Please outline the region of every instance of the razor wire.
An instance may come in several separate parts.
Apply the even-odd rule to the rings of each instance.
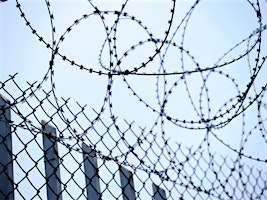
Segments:
[[[76,158],[83,153],[81,143],[84,142],[96,151],[96,156],[100,163],[99,171],[106,171],[111,177],[100,177],[103,190],[102,199],[121,199],[121,194],[115,192],[119,185],[115,178],[118,169],[109,168],[110,162],[129,167],[135,175],[137,198],[143,199],[142,195],[153,196],[145,184],[149,181],[156,182],[168,191],[167,199],[259,199],[266,198],[266,173],[249,166],[249,162],[267,163],[266,156],[256,156],[248,150],[247,144],[254,138],[266,145],[266,77],[263,83],[258,81],[266,69],[266,52],[264,48],[267,26],[263,20],[265,1],[245,1],[254,12],[258,26],[248,35],[238,41],[218,59],[214,65],[203,66],[186,45],[187,30],[192,16],[197,9],[204,1],[194,1],[183,17],[177,21],[176,11],[180,1],[169,1],[169,16],[165,24],[161,25],[165,30],[163,36],[158,39],[143,21],[128,11],[127,7],[131,1],[122,2],[120,10],[103,10],[99,8],[98,2],[88,1],[92,13],[81,14],[59,37],[56,33],[56,13],[53,13],[53,2],[45,0],[51,27],[51,42],[45,39],[32,24],[23,8],[23,2],[16,0],[17,10],[34,37],[52,54],[43,79],[22,87],[15,79],[20,74],[10,75],[9,79],[1,82],[1,94],[9,100],[8,104],[16,120],[7,121],[12,127],[12,133],[21,147],[12,153],[17,166],[24,174],[14,187],[21,199],[26,199],[24,192],[19,187],[23,181],[29,182],[35,193],[30,197],[42,199],[40,192],[45,186],[45,182],[37,187],[28,175],[36,169],[44,180],[43,172],[38,165],[43,156],[39,157],[27,150],[32,143],[37,144],[37,151],[41,151],[39,138],[45,123],[53,125],[57,129],[58,136],[54,138],[61,146],[65,153],[61,153],[61,166],[67,178],[62,182],[67,199],[81,199],[86,197],[83,185],[75,177],[75,173],[85,173],[81,168],[81,161]],[[92,76],[104,77],[106,81],[104,96],[100,107],[70,103],[72,99],[59,96],[56,89],[59,80],[55,78],[57,63],[59,59],[69,67]],[[93,17],[97,17],[103,27],[105,37],[99,50],[98,66],[89,66],[61,52],[61,46],[81,24]],[[116,114],[115,97],[118,77],[129,92],[118,97],[124,99],[125,94],[134,97],[135,103],[141,105],[143,112],[153,113],[154,121],[145,127],[140,126],[135,120],[127,119],[127,111],[124,117]],[[223,84],[230,83],[236,93],[229,96],[216,111],[212,103],[216,97],[210,94],[210,80],[217,76]],[[199,131],[205,136],[194,147],[183,147],[182,141],[175,141],[166,133],[168,124],[175,127],[190,131],[197,135]],[[119,33],[121,22],[135,24],[146,36],[132,44],[127,44],[127,49],[121,52]],[[195,115],[187,118],[171,112],[169,105],[174,94],[181,91],[183,85],[190,106]],[[219,132],[238,119],[242,120],[241,127],[240,146],[236,147],[228,143]],[[138,81],[140,77],[155,80],[156,103],[150,103],[148,98],[135,89],[134,79]],[[240,86],[238,75],[229,73],[231,66],[245,59],[250,76],[245,86]],[[235,158],[218,155],[211,149],[212,144],[211,137],[235,154]],[[150,45],[152,49],[144,59],[137,58],[137,64],[133,65],[126,59],[146,45]],[[170,67],[167,63],[168,52],[176,51],[178,67]],[[201,83],[197,99],[191,86],[194,76],[198,76]],[[250,110],[254,111],[256,122],[250,130],[246,130],[247,115],[251,114]],[[28,156],[33,165],[29,169],[25,169],[19,160],[21,155]],[[75,160],[74,169],[70,169],[65,160]],[[74,185],[79,192],[70,192],[68,184]],[[21,130],[26,135],[23,140]],[[116,189],[109,189],[111,184]]]

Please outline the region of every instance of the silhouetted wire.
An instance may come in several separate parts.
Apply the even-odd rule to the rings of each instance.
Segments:
[[[96,151],[97,158],[104,160],[103,168],[106,161],[113,161],[117,164],[130,167],[138,177],[138,170],[158,176],[163,183],[171,182],[175,185],[173,190],[180,192],[182,200],[183,193],[187,193],[195,198],[189,191],[196,191],[197,195],[204,194],[211,198],[233,198],[236,194],[232,191],[234,187],[231,183],[238,184],[242,182],[244,177],[251,178],[244,169],[243,163],[245,158],[259,162],[267,162],[267,158],[254,156],[246,148],[247,143],[255,137],[255,132],[259,132],[257,139],[262,139],[266,145],[266,118],[264,114],[266,110],[266,82],[259,88],[256,81],[266,66],[266,51],[263,46],[267,27],[262,20],[262,6],[266,6],[266,2],[261,5],[258,0],[254,3],[247,1],[257,16],[258,27],[246,37],[235,44],[218,59],[213,66],[202,66],[190,50],[185,48],[185,38],[192,15],[202,1],[196,0],[175,27],[175,14],[180,1],[170,0],[170,11],[163,37],[157,39],[147,25],[127,10],[129,0],[121,4],[120,10],[100,10],[95,1],[87,1],[93,12],[84,14],[77,19],[58,37],[56,33],[55,16],[52,11],[53,7],[51,1],[45,0],[51,27],[51,43],[45,40],[43,36],[32,26],[23,9],[23,3],[16,0],[16,6],[21,16],[32,33],[51,52],[51,56],[47,71],[42,79],[31,84],[27,82],[28,87],[24,88],[15,81],[17,73],[1,83],[1,93],[5,94],[10,101],[10,108],[21,121],[17,123],[13,121],[9,122],[12,126],[15,134],[18,129],[28,130],[36,138],[42,131],[43,126],[37,112],[43,113],[48,119],[46,123],[52,124],[60,134],[53,138],[71,151],[83,153],[81,143],[85,142]],[[70,99],[57,96],[55,70],[57,56],[67,63],[70,67],[75,68],[91,75],[106,76],[108,81],[104,97],[99,110],[92,106],[82,105],[78,102],[75,108],[69,103]],[[88,66],[84,64],[78,64],[80,60],[73,60],[70,55],[62,55],[61,46],[72,31],[80,25],[94,16],[98,17],[103,26],[105,37],[99,51],[98,63],[101,70],[97,70],[97,66]],[[148,112],[155,115],[154,121],[147,127],[138,127],[135,121],[128,121],[127,116],[122,123],[114,105],[113,93],[116,77],[121,77],[124,85],[128,90],[131,95],[142,107],[144,112]],[[179,128],[203,132],[204,136],[197,146],[182,149],[181,144],[172,145],[166,133],[166,124],[171,124]],[[146,34],[147,38],[143,38],[134,44],[128,44],[129,48],[120,54],[118,50],[118,34],[119,24],[122,20],[127,23],[134,23]],[[180,86],[184,86],[191,108],[197,118],[191,119],[180,116],[174,116],[168,113],[169,100]],[[232,95],[215,111],[210,102],[215,100],[210,91],[210,80],[214,76],[219,76],[230,82],[236,93]],[[136,90],[130,79],[137,76],[150,77],[155,77],[156,104],[152,105]],[[239,117],[241,118],[242,130],[239,147],[234,147],[221,137],[217,132],[227,126]],[[247,57],[250,78],[245,88],[240,87],[238,80],[225,69]],[[127,70],[123,65],[131,54],[147,44],[152,44],[154,49],[147,58],[132,66],[127,65]],[[236,158],[217,157],[211,148],[211,137],[235,154]],[[166,65],[167,55],[173,47],[179,53],[180,67],[175,67],[175,71]],[[245,130],[246,122],[246,112],[256,105],[257,109],[257,123],[249,131]],[[201,82],[198,100],[190,89],[190,83],[196,74],[200,77]],[[260,194],[254,189],[250,195],[248,187],[243,183],[243,195],[258,197],[266,195],[266,185]],[[228,59],[232,52],[246,43],[246,49],[237,56]],[[14,94],[6,88],[11,84],[20,92]],[[29,113],[21,113],[21,105],[28,107]],[[50,89],[41,89],[50,79]],[[110,24],[107,19],[115,16],[114,24]],[[213,181],[209,179],[209,172],[215,177]],[[187,167],[197,172],[191,173],[187,172]],[[186,58],[192,61],[189,67]],[[105,53],[106,47],[109,53],[107,58]],[[104,59],[109,59],[108,63],[104,64]],[[208,182],[207,186],[203,183],[203,179]],[[21,140],[22,145],[29,145]],[[208,169],[202,169],[206,164]],[[204,173],[204,178],[198,175]],[[258,177],[253,177],[257,183]],[[45,108],[48,104],[51,108]],[[93,116],[89,111],[93,110]]]

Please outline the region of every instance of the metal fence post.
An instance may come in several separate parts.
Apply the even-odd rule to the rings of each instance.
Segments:
[[[121,185],[123,197],[123,200],[134,200],[136,199],[135,194],[134,184],[133,180],[133,176],[132,172],[131,172],[122,166],[121,165],[119,169],[120,175]]]
[[[87,145],[84,143],[82,143],[84,165],[85,175],[86,186],[87,194],[87,199],[90,200],[101,200],[101,196],[99,179],[98,168],[96,156],[96,152]]]
[[[152,182],[153,195],[153,199],[156,200],[167,200],[165,190],[161,188],[153,183]]]
[[[13,200],[14,198],[14,188],[13,169],[12,148],[11,127],[9,123],[10,120],[11,122],[11,114],[10,109],[8,106],[8,101],[4,97],[0,95],[0,199],[4,199]]]
[[[48,124],[44,121],[42,119],[43,133],[43,147],[44,153],[45,171],[47,186],[47,196],[48,200],[62,200],[61,182],[60,179],[59,159],[57,142],[56,137],[56,129]]]

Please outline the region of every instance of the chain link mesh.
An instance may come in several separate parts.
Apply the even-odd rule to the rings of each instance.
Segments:
[[[225,52],[214,65],[205,67],[198,63],[192,52],[185,48],[186,30],[194,11],[206,1],[194,1],[181,20],[176,15],[180,1],[168,1],[169,10],[167,23],[162,25],[166,30],[160,38],[155,37],[143,21],[128,12],[126,7],[132,2],[127,0],[121,4],[118,10],[102,10],[96,1],[87,1],[92,12],[83,14],[70,25],[60,37],[56,35],[56,16],[53,12],[53,2],[45,1],[51,24],[52,42],[50,43],[34,28],[23,9],[24,3],[16,0],[16,8],[34,37],[38,39],[51,54],[48,69],[43,79],[32,83],[18,81],[19,74],[10,75],[8,79],[1,81],[0,88],[2,102],[1,107],[1,124],[10,125],[12,130],[5,136],[1,136],[1,148],[12,157],[8,163],[1,162],[1,176],[7,173],[8,167],[13,166],[13,177],[8,176],[14,187],[8,192],[0,190],[1,196],[9,200],[14,193],[15,199],[171,199],[267,199],[266,150],[264,151],[266,143],[266,76],[261,83],[258,78],[266,75],[266,51],[264,47],[267,27],[263,19],[263,11],[266,6],[266,1],[246,2],[256,14],[257,27],[245,38],[234,44],[230,50]],[[93,77],[105,77],[106,82],[103,99],[96,99],[101,102],[100,106],[83,105],[68,98],[61,97],[57,92],[55,84],[61,81],[55,77],[58,60],[75,69],[87,74],[89,79]],[[78,26],[91,17],[97,16],[103,24],[105,35],[98,59],[98,66],[90,67],[61,53],[61,46]],[[121,53],[119,27],[124,21],[135,24],[145,32],[146,36]],[[212,87],[209,81],[213,75],[225,84],[228,80],[236,92],[229,91],[230,97],[221,103],[218,110],[214,109]],[[176,104],[184,104],[179,95],[187,95],[190,108],[196,114],[181,116],[172,110],[169,105],[174,95]],[[238,78],[241,74],[234,74],[229,68],[240,61],[248,59],[249,78],[243,88]],[[229,127],[233,121],[237,121],[242,125],[238,128],[240,145],[234,145],[221,132]],[[156,85],[156,98],[135,89],[138,81],[152,79]],[[153,52],[149,46],[148,58],[143,59],[138,57],[138,64],[130,65],[126,59],[147,44],[152,45]],[[185,146],[182,138],[177,139],[175,135],[182,130],[189,133],[190,140],[197,140],[194,146]],[[176,69],[169,68],[168,57],[173,48],[178,52],[179,58],[173,57],[181,66]],[[196,99],[192,88],[195,74],[201,77],[199,90]],[[118,77],[127,88],[128,94],[117,92],[120,88],[117,84]],[[135,105],[141,106],[142,113],[138,113],[136,120],[129,117],[131,110],[139,112]],[[128,108],[116,103],[117,97],[128,103]],[[225,152],[216,153],[215,148],[219,144],[223,147]],[[253,148],[263,148],[263,154],[255,154]],[[134,106],[125,96],[130,93],[135,102]],[[83,93],[88,92],[87,85],[83,85],[79,92]],[[240,54],[229,60],[229,55],[233,56],[236,50]],[[50,183],[52,179],[60,183],[58,191],[56,183]],[[251,128],[247,128],[251,118],[254,124]],[[7,142],[12,137],[12,150]],[[11,110],[11,119],[6,113]],[[52,198],[46,191],[51,190]],[[254,140],[262,147],[254,143],[250,146]],[[49,157],[51,151],[55,157]],[[94,175],[88,175],[87,169]],[[89,98],[94,98],[93,91]],[[116,111],[121,106],[123,111]],[[185,92],[180,88],[183,84]],[[153,113],[147,117],[145,113]],[[110,60],[106,64],[107,56]],[[148,123],[141,123],[144,119]],[[52,173],[47,168],[51,167]]]

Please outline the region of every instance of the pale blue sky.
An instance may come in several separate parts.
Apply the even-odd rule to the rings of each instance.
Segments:
[[[229,1],[219,0],[215,1],[203,0],[195,9],[189,21],[185,35],[184,48],[189,50],[201,67],[213,66],[223,54],[242,40],[248,37],[258,26],[256,14],[247,1],[237,0]],[[21,17],[14,0],[0,4],[0,81],[6,80],[10,74],[18,73],[16,80],[22,87],[27,85],[26,82],[40,81],[48,70],[51,51],[33,35]],[[108,78],[77,69],[57,56],[55,62],[55,73],[56,93],[58,97],[71,98],[70,104],[74,109],[76,100],[82,105],[87,104],[87,115],[93,117],[94,113],[91,108],[100,109],[104,100]],[[106,36],[101,21],[95,15],[75,26],[60,46],[60,52],[80,64],[99,70],[98,59],[99,52]],[[113,108],[121,123],[125,119],[129,122],[135,121],[135,126],[146,127],[146,131],[150,130],[157,116],[137,100],[127,88],[121,77],[115,77],[112,94]],[[171,1],[149,1],[133,0],[128,3],[125,11],[139,19],[146,25],[156,38],[163,38],[170,14]],[[85,14],[94,11],[87,1],[58,1],[50,4],[54,15],[56,31],[55,37],[56,41],[75,20]],[[46,41],[51,43],[51,28],[48,13],[44,1],[25,0],[20,4],[31,24]],[[215,114],[225,102],[236,95],[236,90],[232,82],[220,75],[216,74],[210,76],[207,83],[211,100],[211,115]],[[166,107],[167,114],[174,117],[185,119],[196,119],[183,84],[173,89],[173,93],[169,98]],[[117,43],[118,55],[122,53],[141,40],[146,40],[149,36],[132,21],[123,20],[118,24]],[[138,95],[150,105],[158,107],[156,96],[156,77],[128,76],[126,78]],[[181,128],[167,122],[164,127],[167,136],[173,144],[177,142],[187,146],[198,145],[204,136],[205,131],[193,131]],[[236,80],[242,92],[245,88],[250,78],[247,58],[245,57],[239,61],[222,69],[226,73]],[[227,143],[239,149],[242,130],[242,118],[238,118],[221,130],[215,130],[215,133]],[[139,65],[154,49],[154,45],[145,45],[128,55],[121,65],[123,69],[132,68]],[[262,159],[266,158],[267,152],[266,144],[258,132],[254,137],[250,136],[245,148],[247,153]],[[170,47],[164,61],[167,72],[181,71],[180,53],[177,49]],[[170,36],[174,33],[175,29],[194,1],[177,1],[176,11]],[[196,74],[187,79],[194,103],[198,106],[199,94],[201,90],[202,80],[200,76]],[[257,123],[257,110],[255,105],[248,110],[245,118],[246,124],[245,129],[246,135]],[[119,10],[122,1],[111,2],[105,1],[92,1],[102,10]],[[219,154],[236,156],[212,137],[211,149]],[[267,81],[267,68],[265,63],[259,76],[256,80],[258,91]],[[247,43],[245,43],[224,58],[220,63],[230,60],[245,52]],[[266,29],[263,33],[262,57],[267,55]],[[168,76],[167,92],[172,87],[178,76]],[[149,65],[147,70],[156,71],[159,66],[159,58]],[[196,67],[185,55],[185,69],[191,69]],[[182,29],[176,33],[173,41],[180,45]],[[266,13],[266,4],[265,0],[260,0],[262,13]],[[44,89],[51,90],[49,79],[44,85]],[[108,64],[110,59],[103,56],[103,63]],[[111,17],[107,21],[111,26],[115,18]],[[266,24],[266,15],[262,15],[263,24]],[[256,56],[255,49],[251,54],[252,59]],[[162,92],[163,85],[161,81],[160,92]],[[207,109],[203,109],[204,114],[208,114]],[[160,127],[155,131],[160,133]],[[16,91],[11,91],[15,96]],[[264,165],[258,166],[264,169]]]
[[[257,27],[257,19],[255,13],[247,2],[238,0],[234,1],[218,1],[214,2],[208,1],[201,2],[193,12],[186,32],[184,48],[189,50],[201,66],[211,66],[228,50],[243,39],[249,36]],[[51,53],[31,32],[24,22],[15,6],[15,1],[9,1],[1,4],[1,25],[2,29],[1,33],[1,80],[7,79],[9,74],[18,73],[17,80],[23,85],[26,81],[33,82],[42,79],[48,68]],[[74,68],[60,59],[56,59],[55,71],[56,93],[64,98],[71,97],[75,101],[85,104],[97,109],[101,106],[107,83],[107,77],[92,75]],[[98,54],[105,36],[101,22],[95,17],[91,17],[91,19],[84,21],[68,35],[60,47],[61,52],[84,66],[95,66],[98,70]],[[113,88],[113,102],[117,115],[130,121],[136,121],[136,125],[149,128],[157,115],[147,110],[134,99],[120,77],[116,78]],[[153,4],[149,1],[130,1],[125,10],[130,14],[140,18],[156,37],[162,37],[166,28],[166,21],[170,15],[169,9],[172,3],[159,1]],[[51,6],[55,16],[56,36],[56,41],[72,23],[83,14],[93,10],[86,1],[69,1],[65,3],[59,1]],[[47,10],[44,2],[24,1],[21,6],[31,24],[45,40],[51,43],[51,28]],[[144,31],[128,20],[125,24],[122,20],[119,25],[118,38],[118,52],[122,52],[137,42],[146,38]],[[209,79],[214,82],[209,85],[212,109],[215,113],[221,105],[235,93],[232,83],[226,80],[221,86],[222,80],[215,77]],[[155,90],[156,78],[136,77],[126,77],[138,93],[145,100],[152,105],[157,106]],[[167,112],[177,117],[194,118],[188,111],[193,107],[189,103],[187,108],[188,99],[180,97],[186,95],[182,86],[174,91],[174,95],[170,97]],[[224,69],[226,73],[230,73],[237,81],[241,89],[245,87],[249,78],[248,68],[245,57],[238,63]],[[169,124],[165,127],[167,132],[176,132],[169,135],[177,141],[185,143],[192,138],[182,134],[189,132]],[[179,65],[178,50],[170,50],[166,55],[165,64],[169,71],[176,70]],[[187,3],[178,0],[172,34],[177,24],[193,3]],[[126,65],[139,65],[142,54],[146,56],[148,52],[145,46],[128,57],[125,61]],[[198,77],[188,80],[189,86],[196,102],[200,91]],[[102,3],[94,2],[100,9],[111,10],[120,8],[120,2],[112,3],[106,1]],[[235,57],[244,52],[246,43],[228,56],[222,62]],[[181,30],[175,35],[177,44],[181,41]],[[169,82],[167,88],[171,87],[176,77],[169,77]],[[266,82],[263,75],[258,84]],[[188,60],[188,69],[193,66]],[[140,112],[146,121],[139,117]]]

